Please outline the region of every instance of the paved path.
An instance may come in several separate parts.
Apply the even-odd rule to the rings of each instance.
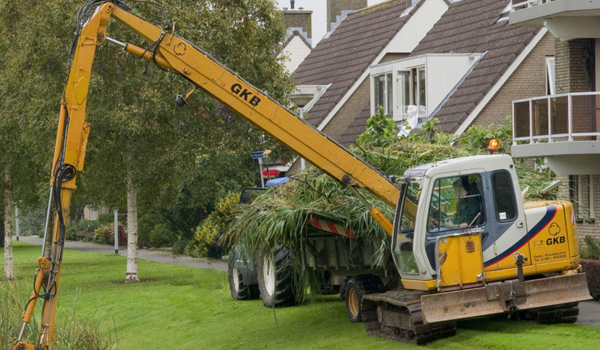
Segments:
[[[170,249],[138,249],[138,258],[140,259],[162,263],[181,265],[192,267],[217,270],[222,271],[227,271],[227,261],[203,258],[193,258],[186,255],[175,255],[171,253]],[[115,254],[114,246],[105,245],[92,242],[76,241],[67,241],[64,248],[87,252],[92,252],[104,254]],[[21,236],[20,241],[41,246],[44,241],[36,236]],[[121,246],[118,253],[122,256],[127,256],[127,247]]]
[[[210,269],[222,271],[227,271],[227,262],[220,260],[194,258],[184,255],[173,255],[170,250],[162,249],[138,249],[138,258],[140,259],[162,263],[174,264],[206,269]],[[577,324],[590,325],[600,327],[600,303],[593,301],[579,303],[580,311]],[[91,252],[106,254],[114,254],[114,247],[91,242],[75,241],[68,241],[64,244],[66,248],[80,251]],[[42,239],[34,236],[19,237],[21,241],[42,246]],[[119,250],[119,254],[123,256],[127,255],[126,248],[122,247]]]

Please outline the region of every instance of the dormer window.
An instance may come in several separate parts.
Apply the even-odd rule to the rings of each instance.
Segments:
[[[400,119],[406,119],[411,116],[417,114],[421,117],[426,116],[426,88],[425,67],[423,66],[406,70],[398,71],[397,75],[398,107],[401,115]]]
[[[393,80],[392,73],[388,73],[374,76],[373,81],[374,91],[375,95],[374,96],[375,104],[377,108],[382,107],[384,113],[391,116],[393,113]]]
[[[394,120],[405,120],[416,115],[423,117],[427,116],[426,105],[426,89],[425,66],[402,70],[375,75],[373,77],[374,104],[375,108],[383,107],[383,112],[388,115],[392,116]]]
[[[384,63],[371,67],[371,115],[375,114],[381,105],[385,113],[389,115],[400,124],[404,126],[404,121],[408,121],[412,125],[417,125],[431,115],[436,109],[451,93],[453,89],[478,61],[482,54],[476,53],[427,54]]]

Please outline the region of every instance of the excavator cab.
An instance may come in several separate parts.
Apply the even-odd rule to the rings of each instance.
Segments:
[[[531,264],[529,247],[526,243],[528,239],[523,203],[517,196],[518,183],[512,160],[507,156],[479,156],[445,161],[421,166],[408,170],[404,177],[404,182],[397,213],[393,238],[394,258],[406,289],[433,290],[444,286],[443,265],[455,261],[456,265],[451,268],[460,276],[447,282],[464,288],[468,285],[478,286],[484,283],[485,271],[497,269],[515,269],[515,262],[511,254],[518,253],[525,257],[524,264]],[[466,241],[461,243],[460,250],[451,255],[454,259],[448,259],[450,252],[441,246],[459,238]],[[478,269],[466,268],[474,264],[479,265]],[[501,266],[497,265],[500,260],[507,262]],[[469,244],[469,249],[462,249],[465,244]],[[514,245],[520,242],[521,247]]]

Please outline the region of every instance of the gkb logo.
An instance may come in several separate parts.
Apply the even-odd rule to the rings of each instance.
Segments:
[[[259,103],[261,100],[260,98],[256,96],[252,96],[253,94],[249,91],[241,86],[242,85],[235,83],[237,84],[232,85],[231,90],[233,92],[241,98],[248,102],[252,105],[256,107]]]

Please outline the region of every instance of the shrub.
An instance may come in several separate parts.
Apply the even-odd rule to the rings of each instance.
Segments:
[[[189,255],[196,257],[208,257],[221,259],[225,251],[218,241],[222,233],[225,232],[233,217],[234,208],[239,204],[240,193],[231,193],[219,201],[214,211],[197,227],[195,235],[186,248],[185,252]]]
[[[583,240],[583,244],[580,244],[580,257],[583,259],[600,260],[600,240],[587,235]]]
[[[76,232],[77,232],[74,227],[71,227],[66,230],[66,240],[68,240],[73,241],[77,239]]]
[[[100,225],[94,232],[94,242],[103,244],[114,245],[114,225]],[[119,244],[126,244],[127,231],[125,227],[120,222],[118,227],[119,233]]]
[[[139,216],[138,221],[138,247],[151,247],[150,239],[150,235],[156,225],[160,224],[159,216],[155,210],[144,211],[144,214]]]
[[[185,239],[181,239],[174,244],[172,248],[172,253],[175,254],[179,255],[180,254],[184,254],[185,249],[189,242],[189,240]]]
[[[110,213],[100,214],[97,221],[100,224],[106,224],[104,225],[110,224],[114,224],[114,214],[115,213],[111,212]],[[119,212],[118,217],[118,221],[120,222],[124,222],[128,219],[126,213],[123,213]]]
[[[152,230],[149,235],[149,246],[154,247],[164,247],[171,246],[177,241],[177,237],[175,233],[170,230],[163,224],[156,224]]]
[[[36,235],[43,236],[44,231],[45,227],[46,217],[46,209],[39,209],[37,210],[33,210],[29,212],[25,211],[19,213],[20,234],[24,236],[31,235]]]
[[[81,238],[76,235],[79,233],[95,233],[95,230],[100,226],[100,222],[95,220],[81,220],[78,222],[72,223],[66,232],[66,236],[67,240],[87,239],[85,237]]]
[[[598,260],[581,259],[580,262],[582,266],[583,270],[586,274],[588,285],[589,290],[592,297],[596,300],[600,299],[600,261]]]

